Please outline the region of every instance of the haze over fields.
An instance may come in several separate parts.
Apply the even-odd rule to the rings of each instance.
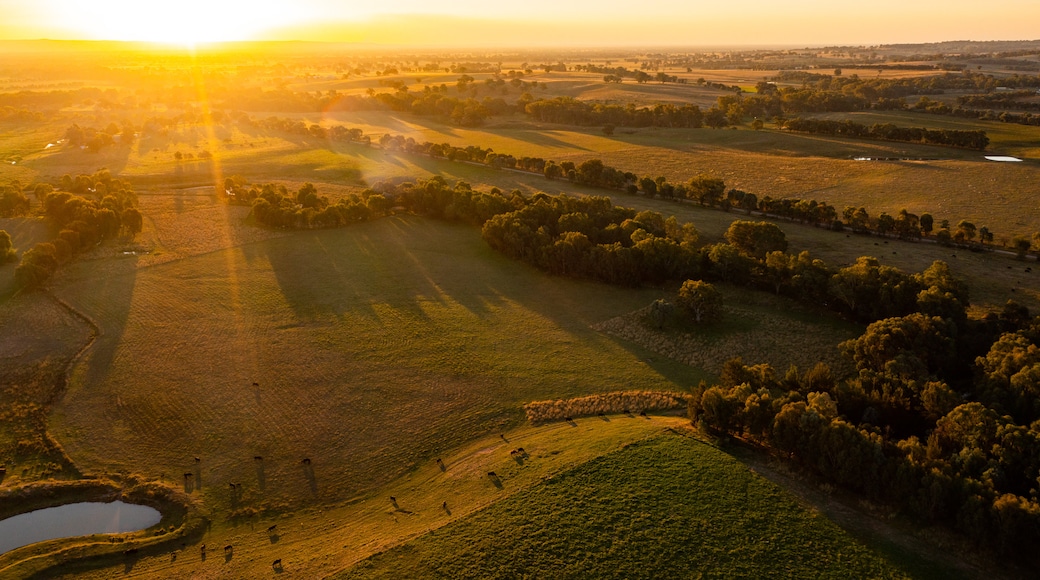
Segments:
[[[1040,17],[1040,4],[1031,0],[1009,0],[996,7],[969,0],[901,2],[896,0],[879,0],[866,4],[810,0],[775,2],[764,0],[737,0],[726,2],[651,0],[637,3],[582,0],[563,3],[538,0],[520,3],[495,3],[470,0],[432,3],[415,0],[392,0],[376,3],[329,0],[185,0],[174,3],[156,3],[127,0],[101,0],[87,3],[76,0],[0,0],[0,39],[36,39],[136,40],[188,44],[198,42],[238,40],[283,40],[355,42],[383,45],[434,46],[606,46],[805,45],[924,42],[960,39],[1001,40],[1034,38]]]

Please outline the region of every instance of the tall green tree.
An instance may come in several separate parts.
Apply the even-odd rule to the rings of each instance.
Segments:
[[[712,284],[697,280],[687,280],[680,289],[676,301],[678,308],[688,315],[697,324],[718,320],[722,314],[722,295]]]

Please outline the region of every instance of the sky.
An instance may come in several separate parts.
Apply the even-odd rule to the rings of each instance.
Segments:
[[[133,40],[180,43],[233,40],[313,40],[438,47],[493,46],[756,46],[864,45],[951,40],[1019,40],[1040,38],[1040,0],[1010,0],[991,4],[973,0],[872,0],[868,2],[844,2],[837,0],[646,0],[619,2],[600,0],[515,0],[500,2],[486,0],[177,0],[0,0],[0,39],[78,39]]]

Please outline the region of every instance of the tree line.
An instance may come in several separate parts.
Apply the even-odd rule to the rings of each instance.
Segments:
[[[784,126],[785,130],[814,134],[833,135],[850,138],[870,139],[916,143],[980,150],[985,150],[989,143],[989,139],[985,131],[977,130],[930,129],[917,127],[900,127],[890,123],[867,125],[848,120],[838,121],[809,118],[796,118],[785,121]]]

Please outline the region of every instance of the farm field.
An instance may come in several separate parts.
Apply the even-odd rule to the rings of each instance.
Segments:
[[[551,478],[440,529],[362,561],[337,578],[398,578],[403,576],[467,578],[544,577],[650,578],[659,577],[707,577],[730,578],[767,577],[866,578],[938,577],[951,571],[927,567],[923,562],[900,562],[864,546],[818,513],[807,510],[777,486],[718,449],[672,432],[635,442]],[[609,422],[633,420],[614,416]]]
[[[628,570],[637,576],[679,570],[698,570],[715,575],[740,560],[740,570],[749,574],[773,572],[795,577],[801,570],[823,570],[835,576],[865,574],[876,577],[962,578],[966,572],[930,555],[902,553],[874,537],[843,531],[826,516],[784,491],[724,451],[688,436],[683,419],[652,414],[645,418],[627,415],[582,418],[573,422],[511,428],[500,435],[484,436],[439,456],[444,466],[428,460],[400,477],[345,502],[315,506],[281,514],[216,523],[204,539],[211,545],[233,544],[235,553],[228,559],[211,553],[206,559],[188,549],[172,558],[167,552],[145,555],[119,567],[77,568],[60,577],[103,578],[124,575],[171,578],[189,574],[205,577],[270,575],[273,560],[281,559],[281,569],[290,575],[344,577],[399,577],[405,569],[421,576],[494,577],[506,574],[504,561],[523,562],[527,570],[569,575],[600,569],[599,543],[616,538],[606,554],[622,563],[618,571],[603,571],[608,577]],[[561,546],[576,542],[584,547],[582,554],[571,558],[561,553]],[[523,446],[524,458],[509,452]],[[533,525],[543,531],[524,535]]]
[[[531,402],[637,389],[701,395],[731,358],[772,365],[778,375],[824,362],[841,378],[854,375],[853,363],[838,347],[865,329],[818,306],[721,282],[723,323],[650,330],[643,317],[655,300],[675,298],[677,283],[629,288],[551,276],[489,248],[478,228],[409,214],[404,200],[385,217],[336,229],[276,229],[259,226],[249,207],[224,203],[224,179],[284,185],[292,194],[307,182],[333,200],[435,175],[485,191],[605,196],[616,205],[672,215],[697,227],[700,245],[721,242],[731,222],[762,217],[548,179],[536,174],[394,151],[376,145],[383,134],[578,164],[593,158],[624,171],[680,183],[704,174],[759,196],[811,199],[895,215],[902,209],[991,228],[996,248],[1040,230],[1040,128],[905,112],[818,113],[818,118],[989,132],[991,153],[1017,155],[1023,163],[989,163],[976,151],[792,133],[767,126],[714,129],[577,127],[536,122],[524,115],[494,116],[481,126],[464,127],[433,117],[382,111],[216,113],[202,100],[177,110],[124,91],[119,70],[106,70],[102,80],[0,79],[0,91],[77,89],[91,82],[108,91],[30,120],[0,120],[0,187],[16,181],[32,200],[30,216],[0,219],[20,253],[59,234],[45,220],[35,184],[106,169],[133,186],[143,223],[141,232],[82,248],[37,292],[17,288],[13,264],[0,265],[0,482],[6,490],[40,481],[104,478],[159,482],[192,498],[211,523],[200,542],[236,548],[221,558],[187,542],[69,565],[63,577],[260,577],[280,572],[303,577],[807,577],[971,577],[982,573],[915,543],[885,538],[900,522],[868,515],[866,503],[847,521],[808,497],[832,499],[830,485],[758,474],[756,460],[692,432],[681,411],[644,418],[626,414],[531,426],[522,407]],[[776,219],[790,247],[840,267],[868,254],[910,273],[944,260],[970,289],[973,319],[1001,310],[1009,299],[1040,312],[1040,269],[1006,251],[986,252],[820,229]],[[606,84],[599,73],[538,71],[523,77],[538,98],[560,96],[616,104],[695,103],[706,109],[728,91],[691,84]],[[372,94],[400,81],[451,86],[459,73],[339,74],[297,66],[265,68],[264,89]],[[106,145],[98,152],[59,143],[69,127],[156,123],[165,115],[179,115],[160,129],[143,130],[132,146]],[[361,129],[373,146],[263,128],[268,116]],[[664,65],[670,75],[752,87],[777,71],[693,69]],[[885,78],[918,76],[922,71],[883,71]],[[858,161],[857,157],[915,158],[902,161]],[[883,432],[862,410],[864,429]],[[800,380],[789,372],[776,391]],[[198,86],[169,89],[204,96]],[[250,74],[245,66],[222,81]],[[529,454],[507,453],[522,444]]]

